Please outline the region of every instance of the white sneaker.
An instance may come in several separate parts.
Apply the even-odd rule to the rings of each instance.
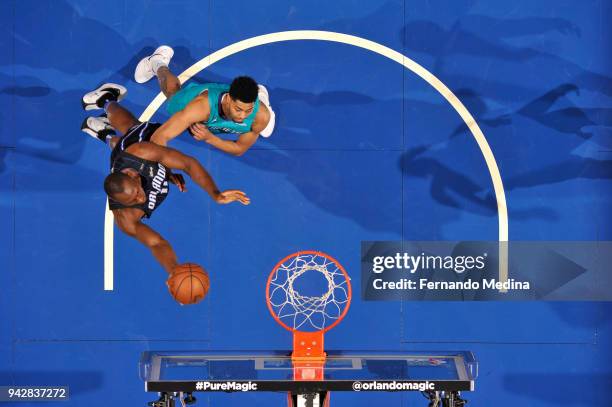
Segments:
[[[120,85],[112,83],[107,83],[84,95],[82,99],[82,106],[84,110],[90,110],[101,109],[104,107],[104,103],[108,100],[117,101],[121,100],[127,94],[127,89]]]
[[[81,130],[90,136],[95,138],[107,144],[107,139],[112,136],[116,135],[116,131],[111,125],[107,117],[103,116],[98,117],[87,117],[83,122],[81,126]]]
[[[173,48],[163,45],[157,48],[154,53],[142,59],[137,66],[134,73],[134,78],[137,83],[144,83],[148,81],[156,75],[156,71],[161,66],[168,66],[174,54]]]
[[[273,132],[275,125],[275,113],[272,108],[270,104],[269,98],[269,94],[267,88],[262,85],[258,85],[259,90],[258,91],[258,97],[261,103],[263,103],[268,109],[270,116],[269,121],[265,128],[260,132],[260,136],[267,138],[271,136]]]

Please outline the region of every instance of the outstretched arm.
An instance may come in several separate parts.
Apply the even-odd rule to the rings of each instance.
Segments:
[[[191,124],[207,120],[210,113],[210,109],[208,106],[208,101],[207,97],[198,97],[193,100],[182,110],[176,113],[167,121],[155,131],[151,137],[151,142],[164,146],[171,140],[179,135],[188,128]]]
[[[170,244],[158,233],[154,230],[140,221],[143,213],[140,209],[130,208],[118,209],[113,210],[114,217],[119,229],[128,235],[136,239],[150,249],[153,255],[166,271],[170,274],[172,270],[178,263],[176,255]]]
[[[126,151],[141,158],[161,163],[168,168],[181,170],[188,174],[192,180],[204,190],[218,203],[223,204],[232,202],[236,200],[245,205],[249,204],[250,200],[244,192],[236,190],[229,190],[220,192],[211,176],[195,158],[184,154],[177,150],[167,147],[160,146],[149,142],[140,142],[129,147]]]

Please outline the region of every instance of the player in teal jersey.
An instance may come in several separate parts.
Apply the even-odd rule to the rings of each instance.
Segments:
[[[259,136],[268,137],[272,134],[275,123],[275,115],[270,105],[268,91],[249,77],[243,76],[235,78],[230,85],[213,83],[200,84],[192,83],[182,87],[178,78],[169,70],[168,65],[174,53],[169,46],[160,46],[149,56],[142,59],[135,70],[135,81],[142,84],[157,75],[161,90],[168,99],[167,110],[173,116],[153,134],[151,141],[163,145],[188,129],[195,139],[204,141],[227,153],[238,156],[244,154],[255,142]],[[228,140],[218,136],[225,134],[238,134],[237,140]]]

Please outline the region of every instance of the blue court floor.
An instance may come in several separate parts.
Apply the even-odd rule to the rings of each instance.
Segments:
[[[164,271],[141,244],[114,229],[114,290],[104,291],[104,178],[108,172],[109,148],[81,132],[81,95],[104,82],[117,82],[129,88],[124,105],[139,116],[159,92],[155,81],[137,85],[132,71],[140,58],[162,43],[176,48],[170,68],[177,74],[220,48],[259,35],[290,30],[319,30],[353,35],[379,43],[412,59],[441,80],[471,112],[490,145],[505,185],[510,240],[612,240],[612,34],[608,20],[612,15],[611,2],[438,0],[236,1],[5,0],[0,2],[0,381],[0,385],[70,385],[71,400],[63,405],[86,406],[121,405],[142,406],[155,397],[145,393],[137,371],[141,351],[195,349],[290,349],[292,337],[270,317],[264,301],[265,282],[271,268],[283,257],[298,250],[321,250],[337,258],[353,277],[355,297],[346,320],[326,336],[327,348],[353,350],[473,350],[481,365],[475,392],[465,395],[471,406],[605,406],[612,381],[612,304],[589,302],[460,303],[456,302],[366,302],[359,299],[360,241],[373,240],[497,240],[498,214],[490,175],[482,153],[460,116],[434,88],[406,67],[375,53],[343,43],[305,40],[287,41],[251,48],[225,58],[193,76],[196,81],[229,82],[237,75],[249,75],[267,87],[277,118],[273,137],[259,140],[243,157],[231,157],[182,135],[172,145],[198,158],[222,188],[246,190],[253,204],[218,206],[192,183],[185,195],[174,190],[149,222],[175,247],[181,262],[201,263],[211,274],[211,291],[205,301],[193,307],[179,307],[167,293]],[[420,394],[380,393],[333,394],[332,406],[424,406]],[[202,394],[200,406],[283,405],[284,394]],[[163,122],[168,118],[162,107],[152,119]]]

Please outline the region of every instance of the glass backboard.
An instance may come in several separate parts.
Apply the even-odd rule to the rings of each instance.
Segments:
[[[143,353],[140,364],[140,373],[147,391],[166,392],[223,391],[286,391],[292,393],[303,393],[327,391],[470,391],[474,389],[474,381],[477,375],[477,363],[472,353],[467,351],[429,352],[362,352],[328,351],[322,380],[294,380],[294,369],[289,352],[235,352],[151,351]]]

